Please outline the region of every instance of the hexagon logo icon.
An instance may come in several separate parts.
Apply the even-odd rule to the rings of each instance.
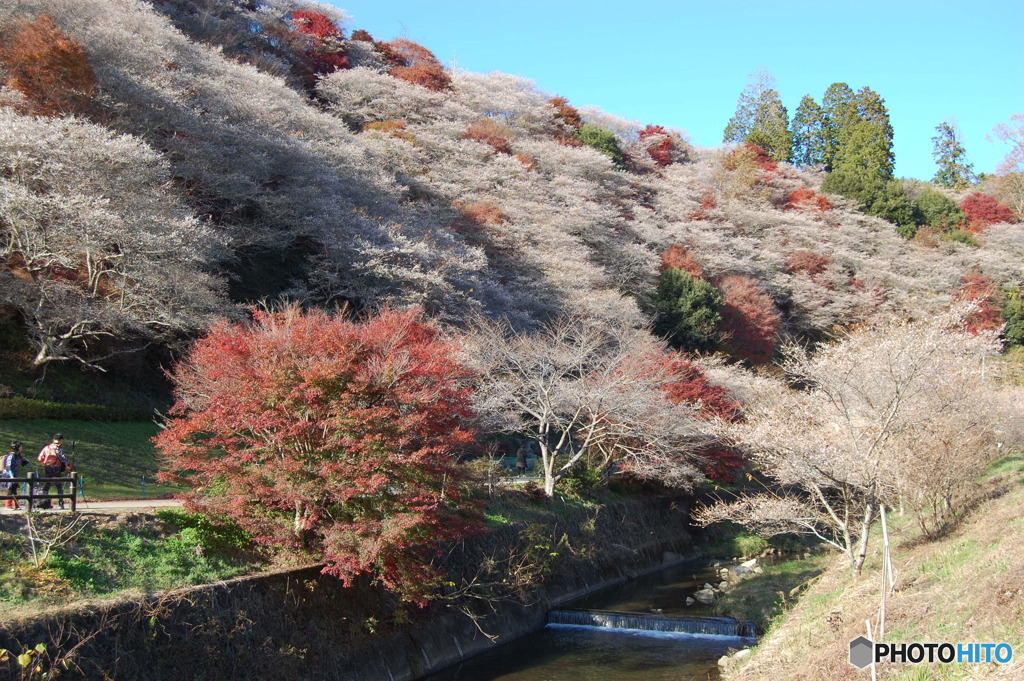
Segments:
[[[859,669],[863,669],[872,663],[874,656],[874,645],[872,641],[864,636],[860,636],[850,642],[850,647],[849,660],[851,664]]]

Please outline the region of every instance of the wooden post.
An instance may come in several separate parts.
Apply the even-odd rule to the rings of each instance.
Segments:
[[[34,485],[35,473],[31,471],[27,473],[28,483],[28,509],[27,507],[28,512],[33,511],[34,491],[35,483]]]
[[[882,585],[887,586],[890,593],[895,593],[895,575],[892,563],[889,539],[887,528],[887,519],[884,505],[881,506],[881,518],[885,551],[883,567],[883,573],[887,576]]]
[[[72,514],[76,512],[78,486],[79,484],[79,474],[73,471],[71,474],[71,481],[70,485],[71,489],[71,508]]]

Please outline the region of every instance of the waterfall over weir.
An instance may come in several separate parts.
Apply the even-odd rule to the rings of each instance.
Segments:
[[[755,626],[751,621],[742,622],[731,618],[711,617],[690,617],[682,618],[632,613],[585,610],[553,610],[548,613],[548,623],[651,631],[703,634],[736,637],[756,637]]]

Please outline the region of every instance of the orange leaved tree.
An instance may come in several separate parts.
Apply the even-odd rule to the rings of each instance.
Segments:
[[[96,78],[83,48],[59,28],[50,17],[43,15],[32,21],[23,23],[15,28],[11,37],[0,46],[0,64],[7,72],[6,85],[24,95],[29,113],[51,116],[80,114],[89,106],[96,89]]]

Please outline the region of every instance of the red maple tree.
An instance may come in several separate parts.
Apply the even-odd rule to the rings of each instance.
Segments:
[[[626,362],[627,370],[642,380],[655,376],[665,400],[673,404],[685,404],[695,407],[698,418],[708,421],[720,420],[728,422],[738,422],[742,420],[742,403],[732,398],[725,387],[713,384],[705,373],[682,353],[673,351],[653,350],[631,357]],[[680,456],[698,459],[705,475],[710,479],[719,482],[733,482],[747,460],[743,453],[718,441],[701,446]],[[648,479],[644,461],[628,459],[620,462],[622,472],[640,479]]]
[[[478,202],[457,203],[455,205],[465,218],[479,225],[498,225],[508,221],[507,217],[495,203],[488,201],[476,201]]]
[[[581,115],[577,109],[569,104],[565,97],[556,96],[547,101],[555,110],[555,118],[559,120],[574,129],[579,129],[583,124]]]
[[[772,299],[760,290],[751,278],[741,275],[728,275],[716,282],[724,300],[720,312],[721,316],[720,329],[726,339],[724,345],[732,355],[755,364],[765,363],[774,355],[777,345],[781,319]]]
[[[999,287],[988,277],[977,271],[970,271],[962,277],[961,286],[953,296],[954,302],[972,302],[975,306],[973,310],[963,321],[965,330],[975,335],[983,331],[992,331],[1001,328],[1004,322],[1001,307],[997,301],[1001,292]]]
[[[684,245],[676,243],[669,246],[660,256],[661,262],[659,270],[663,272],[667,269],[672,268],[681,269],[687,272],[696,278],[702,279],[704,274],[701,265],[694,255]]]
[[[669,367],[668,372],[672,379],[664,383],[662,388],[667,398],[674,403],[687,403],[699,405],[698,414],[705,419],[716,418],[735,423],[741,419],[741,403],[730,398],[726,388],[712,384],[704,372],[697,366],[677,352],[672,352],[659,359],[662,364]]]
[[[407,600],[424,604],[440,576],[430,564],[440,542],[464,535],[476,525],[475,516],[459,497],[455,453],[471,442],[469,372],[457,361],[455,348],[415,311],[386,311],[362,323],[292,306],[276,312],[256,311],[251,325],[219,323],[173,371],[176,398],[168,428],[154,439],[167,461],[161,478],[191,484],[187,507],[227,515],[266,546],[305,548],[326,564],[324,571],[348,582],[366,573]]]
[[[672,164],[672,153],[675,149],[673,142],[667,131],[663,126],[657,125],[648,125],[637,133],[641,141],[647,141],[646,150],[649,156],[654,160],[657,165],[664,167]]]
[[[825,254],[821,254],[810,250],[798,250],[789,254],[786,258],[784,270],[791,274],[795,274],[799,272],[805,272],[812,277],[825,271],[832,263],[831,257]]]
[[[808,187],[801,187],[789,193],[785,209],[790,210],[799,209],[808,210],[815,209],[823,212],[833,209],[832,205],[824,195],[818,194]]]
[[[472,122],[461,135],[461,139],[467,139],[489,145],[498,153],[508,154],[512,153],[509,137],[510,131],[502,125],[489,118],[485,118]]]
[[[994,197],[978,192],[973,192],[964,198],[960,205],[966,216],[967,230],[973,233],[982,233],[990,224],[1005,223],[1012,223],[1017,220],[1013,210]]]
[[[344,45],[344,33],[327,15],[309,10],[296,10],[291,15],[296,31],[307,38],[308,44],[304,57],[306,61],[305,67],[307,72],[304,76],[308,86],[312,87],[320,76],[351,67]]]
[[[6,85],[26,97],[26,113],[53,116],[83,113],[91,102],[97,87],[95,74],[82,46],[61,30],[49,16],[42,15],[32,21],[23,22],[14,27],[10,38],[0,45],[0,65],[6,72]]]
[[[666,396],[672,402],[698,405],[698,415],[706,420],[719,419],[729,422],[742,421],[742,403],[731,398],[724,387],[713,384],[701,369],[678,353],[672,353],[662,360],[670,367],[670,374],[675,378],[662,386]],[[710,480],[723,483],[734,483],[748,458],[740,451],[719,442],[701,449],[696,455],[701,459],[704,473]]]
[[[394,77],[436,92],[452,89],[451,78],[445,71],[443,66],[431,51],[415,42],[404,39],[397,39],[387,43],[375,43],[376,48],[390,65],[389,74]]]

